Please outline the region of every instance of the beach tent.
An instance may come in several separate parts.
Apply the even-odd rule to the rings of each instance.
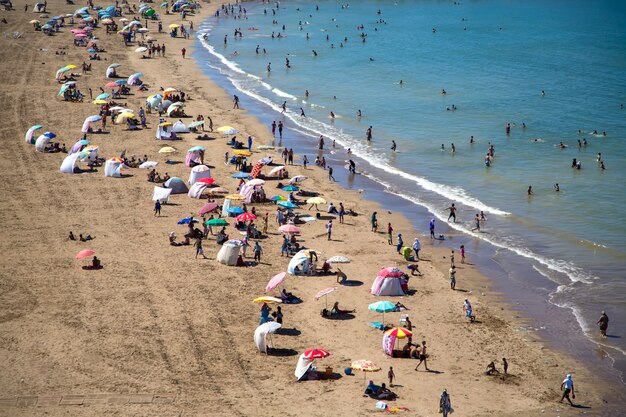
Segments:
[[[70,148],[69,153],[72,154],[77,153],[83,150],[90,143],[88,140],[84,139],[80,139]]]
[[[238,240],[230,240],[225,242],[216,257],[217,261],[223,264],[231,266],[235,266],[239,255],[242,242]]]
[[[42,12],[45,10],[45,6],[43,2],[39,2],[35,4],[33,8],[33,12],[38,13]]]
[[[81,155],[80,153],[75,153],[67,156],[63,161],[60,168],[60,172],[62,173],[66,173],[73,174],[76,166],[76,162]]]
[[[211,172],[209,167],[205,165],[197,165],[192,168],[189,176],[188,185],[192,185],[201,179],[206,178],[211,178]]]
[[[282,325],[276,322],[271,321],[262,324],[255,329],[254,337],[254,341],[257,348],[260,352],[267,354],[267,347],[268,349],[267,338],[268,334],[272,334],[276,332]]]
[[[121,168],[126,167],[123,162],[122,158],[113,158],[106,161],[104,171],[105,177],[121,177]]]
[[[171,177],[171,178],[167,180],[164,184],[164,186],[170,189],[172,194],[183,194],[188,192],[189,190],[185,183],[184,184],[183,180],[178,177]]]
[[[189,133],[190,131],[190,129],[183,123],[180,121],[178,121],[173,124],[172,129],[175,133]]]
[[[130,75],[127,80],[129,85],[138,85],[142,83],[140,79],[143,75],[142,73],[135,73],[131,75]]]
[[[152,198],[153,202],[158,200],[162,202],[167,202],[172,191],[172,189],[168,188],[161,187],[155,186],[154,189]]]
[[[177,135],[173,132],[171,124],[167,124],[165,125],[158,125],[157,127],[156,134],[156,138],[160,140],[173,140],[177,139]]]
[[[37,139],[35,143],[35,147],[37,151],[42,152],[46,152],[46,147],[48,144],[52,139],[51,137],[44,135],[40,135]]]
[[[201,165],[205,163],[203,162],[204,154],[204,148],[199,146],[188,149],[185,160],[185,165],[188,167],[193,167],[197,165]]]
[[[195,198],[197,199],[201,198],[202,193],[208,185],[206,183],[200,182],[195,182],[190,188],[188,192],[188,196],[191,198]]]
[[[38,130],[43,128],[43,126],[41,125],[35,125],[31,127],[30,127],[26,133],[25,136],[25,142],[31,145],[35,143],[35,141],[33,137],[34,136],[34,132]]]
[[[304,353],[300,355],[300,356],[294,373],[297,380],[300,381],[306,374],[312,365],[314,361],[314,359],[310,359],[306,357]]]
[[[405,274],[397,268],[385,268],[379,272],[371,288],[371,293],[378,296],[401,296],[406,295],[402,289],[402,284],[405,279]]]
[[[393,352],[396,340],[396,336],[392,335],[388,335],[385,331],[383,334],[382,342],[382,346],[383,352],[387,355],[391,357],[393,357]]]
[[[308,273],[311,265],[309,256],[299,251],[290,261],[287,269],[288,273],[293,275],[304,274]]]
[[[84,122],[81,131],[83,133],[88,133],[89,129],[90,128],[92,123],[102,120],[102,117],[99,115],[94,115],[87,117]]]

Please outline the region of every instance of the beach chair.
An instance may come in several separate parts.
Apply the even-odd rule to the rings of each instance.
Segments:
[[[400,316],[400,321],[399,319],[400,326],[406,326],[408,317],[409,317],[408,314],[404,314]]]

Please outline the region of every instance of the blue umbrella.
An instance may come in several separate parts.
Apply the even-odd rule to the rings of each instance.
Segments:
[[[189,224],[190,222],[192,223],[196,223],[200,222],[198,220],[194,218],[193,219],[190,217],[186,217],[188,218],[184,218],[178,221],[178,224]]]
[[[51,132],[45,132],[43,135],[47,137],[51,138],[51,139],[56,137],[56,134],[55,134]]]
[[[250,175],[248,173],[242,172],[238,172],[234,174],[233,173],[232,178],[242,179],[246,179],[250,178]]]
[[[91,53],[95,53],[98,51],[95,49],[91,48],[86,50],[88,51],[86,52]]]
[[[245,212],[241,207],[233,207],[226,210],[231,214],[232,214],[236,215],[241,214]]]
[[[124,79],[120,80],[116,80],[115,83],[119,85],[123,85],[127,84],[127,80],[123,80]]]
[[[99,95],[94,99],[97,100],[108,100],[106,99],[110,98],[110,94],[108,93],[103,93]]]
[[[299,189],[300,188],[290,185],[289,186],[283,187],[282,190],[286,191],[290,191],[290,192],[294,191],[298,191]]]
[[[276,204],[278,205],[285,208],[291,209],[298,208],[298,206],[288,201],[280,201]]]

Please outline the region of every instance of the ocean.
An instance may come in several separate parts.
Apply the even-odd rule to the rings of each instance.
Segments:
[[[388,209],[402,211],[414,220],[415,229],[426,237],[431,216],[437,219],[437,233],[448,237],[442,244],[457,247],[462,243],[483,272],[493,279],[495,288],[508,296],[515,308],[532,319],[525,331],[534,332],[624,383],[626,363],[626,225],[622,218],[626,197],[620,190],[626,168],[626,49],[626,2],[617,1],[427,1],[385,1],[363,0],[353,3],[296,0],[277,3],[245,2],[232,13],[207,18],[198,29],[198,50],[193,54],[208,75],[233,94],[239,94],[243,106],[265,122],[284,120],[287,130],[282,144],[314,161],[319,134],[326,139],[325,157],[345,186],[364,190],[365,196],[382,202]],[[595,322],[604,309],[611,319],[608,339],[599,338]],[[446,223],[449,205],[457,206],[457,223]],[[343,167],[350,158],[357,162],[357,175],[350,175]],[[473,232],[475,214],[485,213],[480,232]],[[495,152],[490,167],[484,161],[491,144]],[[372,127],[372,142],[366,141],[366,129]],[[573,158],[581,163],[580,169],[572,167]]]

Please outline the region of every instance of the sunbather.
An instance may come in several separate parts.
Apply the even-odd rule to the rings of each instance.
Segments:
[[[357,310],[356,309],[350,310],[343,310],[339,308],[339,303],[337,302],[335,302],[331,310],[331,315],[340,315],[344,314],[353,313]]]

